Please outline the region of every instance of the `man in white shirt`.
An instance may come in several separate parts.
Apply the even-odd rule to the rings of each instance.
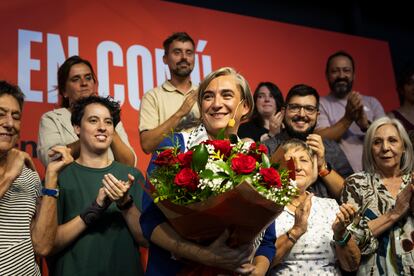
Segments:
[[[330,56],[327,61],[326,68],[326,77],[330,88],[330,92],[327,96],[321,97],[320,104],[320,115],[318,119],[317,129],[315,132],[319,134],[323,137],[337,141],[346,155],[354,171],[354,172],[362,171],[362,151],[365,132],[368,128],[371,122],[385,115],[383,107],[375,97],[361,95],[359,92],[353,91],[353,84],[355,77],[355,68],[354,61],[351,55],[343,51],[338,51]]]

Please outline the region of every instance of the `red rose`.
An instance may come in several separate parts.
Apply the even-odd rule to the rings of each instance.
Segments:
[[[213,145],[215,149],[215,151],[220,151],[220,155],[225,155],[223,156],[227,157],[230,155],[231,151],[232,148],[229,140],[208,140],[204,143],[208,145]]]
[[[176,163],[176,159],[173,153],[173,149],[167,149],[160,153],[159,154],[155,160],[153,161],[155,164],[160,166],[171,165],[175,163]]]
[[[261,153],[268,154],[268,148],[263,144],[259,144],[259,148],[258,146],[257,151]]]
[[[174,179],[174,183],[178,186],[188,189],[190,191],[195,191],[199,182],[199,177],[196,172],[195,172],[189,168],[183,168],[183,169],[179,171],[176,175]]]
[[[251,156],[239,153],[231,160],[231,166],[233,170],[234,171],[238,174],[248,174],[252,172],[253,172],[256,167],[256,159]]]
[[[272,187],[276,186],[277,188],[281,188],[282,184],[279,172],[275,169],[271,167],[269,168],[262,168],[259,170],[259,174],[261,174],[265,183],[266,183],[267,187]]]
[[[178,154],[177,157],[178,161],[182,167],[186,167],[187,168],[191,167],[191,166],[193,151],[186,151],[188,152]]]
[[[261,161],[261,159],[262,153],[266,154],[268,153],[268,149],[267,148],[264,144],[259,144],[258,147],[256,143],[252,143],[250,146],[249,151],[251,156],[253,156],[256,160]]]

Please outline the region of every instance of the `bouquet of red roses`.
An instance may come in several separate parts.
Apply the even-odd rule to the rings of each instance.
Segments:
[[[182,236],[197,242],[207,243],[215,239],[226,229],[230,229],[232,233],[228,242],[230,246],[251,242],[273,221],[297,192],[294,176],[287,168],[275,163],[271,163],[267,155],[267,148],[262,144],[240,141],[233,143],[228,140],[208,140],[186,152],[181,152],[178,145],[161,151],[154,162],[158,167],[152,172],[149,180],[153,187],[151,196],[177,232]]]

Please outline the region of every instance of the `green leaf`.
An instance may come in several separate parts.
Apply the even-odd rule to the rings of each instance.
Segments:
[[[207,146],[206,148],[205,144],[199,144],[195,149],[192,156],[192,169],[197,172],[204,169],[206,164],[207,164],[209,154],[208,153]]]
[[[230,166],[225,162],[221,160],[219,160],[215,162],[216,165],[223,170],[228,174],[230,174],[231,170]]]
[[[270,165],[270,161],[268,157],[265,153],[262,153],[261,158],[262,156],[262,167],[265,168],[270,168],[271,164]]]
[[[214,172],[211,170],[208,169],[204,170],[198,175],[202,178],[212,179],[214,175]]]
[[[217,135],[216,139],[219,140],[224,140],[225,138],[225,132],[226,128],[222,128]]]

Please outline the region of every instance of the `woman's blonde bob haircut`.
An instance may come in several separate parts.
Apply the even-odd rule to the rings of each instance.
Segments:
[[[242,121],[249,118],[252,115],[254,107],[254,102],[252,94],[248,83],[246,79],[240,74],[236,72],[233,68],[229,67],[223,67],[219,69],[208,74],[204,80],[200,84],[198,90],[198,99],[197,101],[200,112],[202,110],[201,108],[203,99],[203,95],[211,81],[221,76],[226,76],[230,75],[234,77],[238,86],[239,86],[241,93],[241,99],[245,101],[250,111],[241,118]]]

